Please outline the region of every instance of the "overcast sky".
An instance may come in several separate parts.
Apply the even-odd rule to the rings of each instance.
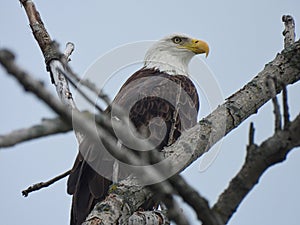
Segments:
[[[63,47],[68,40],[74,43],[76,49],[72,56],[71,65],[76,72],[82,75],[98,57],[104,56],[113,49],[135,42],[156,40],[171,33],[177,32],[184,33],[207,41],[211,48],[210,56],[206,59],[198,55],[194,61],[200,60],[208,67],[219,86],[224,99],[239,89],[256,75],[270,61],[282,50],[283,44],[281,16],[285,14],[292,14],[296,22],[296,33],[299,34],[300,4],[299,0],[249,1],[172,1],[168,0],[134,1],[87,1],[42,1],[36,0],[35,3],[50,34]],[[33,193],[27,198],[21,197],[21,191],[34,183],[47,180],[67,170],[72,166],[77,150],[76,139],[72,133],[27,142],[8,149],[0,149],[0,224],[12,225],[21,223],[35,225],[68,224],[71,199],[66,193],[66,179],[62,180],[49,188]],[[258,185],[254,189],[244,200],[230,221],[229,225],[242,225],[265,224],[280,225],[284,224],[295,225],[299,224],[300,181],[299,177],[300,163],[300,149],[294,149],[288,156],[286,161],[269,169],[261,178]],[[245,156],[249,123],[253,120],[256,128],[255,139],[258,144],[273,134],[273,117],[271,104],[268,103],[235,130],[225,137],[216,160],[205,171],[200,171],[200,160],[196,162],[183,173],[186,178],[212,205],[240,168]],[[32,36],[24,11],[17,0],[4,1],[0,0],[0,47],[12,49],[17,56],[17,61],[36,78],[45,82],[54,93],[54,89],[45,70],[44,60],[36,43]],[[55,116],[50,109],[30,94],[24,92],[16,82],[0,68],[0,100],[1,104],[0,135],[19,128],[24,128],[40,122],[42,118],[51,118]],[[299,97],[300,84],[289,86],[289,101],[292,120],[300,111]],[[122,84],[122,78],[113,80],[116,87],[107,88],[108,94],[113,95]],[[193,213],[184,207],[193,224],[197,224]],[[125,70],[130,76],[136,68],[129,67]],[[201,83],[200,88],[208,85]]]

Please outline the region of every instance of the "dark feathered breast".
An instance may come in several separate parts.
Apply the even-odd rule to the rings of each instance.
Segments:
[[[170,145],[176,141],[183,131],[192,127],[196,124],[199,105],[197,90],[192,82],[187,76],[179,75],[170,75],[155,70],[143,68],[132,75],[123,85],[110,106],[106,111],[112,118],[115,117],[115,106],[121,107],[128,116],[138,132],[141,134],[141,138],[147,139],[159,150],[166,146]],[[103,152],[103,145],[93,142],[86,136],[80,146],[80,151],[68,180],[68,193],[73,194],[73,198],[71,216],[71,225],[77,225],[81,224],[97,202],[104,198],[111,183],[110,178],[112,171],[113,160]],[[96,160],[101,169],[101,175],[105,174],[105,178],[97,173],[90,165],[88,161],[94,161]],[[98,156],[83,159],[82,155],[86,152],[99,152]],[[120,140],[120,142],[126,145],[126,140]]]

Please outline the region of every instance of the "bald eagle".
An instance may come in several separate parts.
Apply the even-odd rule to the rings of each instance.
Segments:
[[[144,66],[136,72],[125,82],[109,107],[107,108],[106,113],[112,117],[112,107],[116,105],[128,111],[129,118],[138,132],[147,137],[157,150],[161,150],[166,146],[173,144],[179,137],[183,131],[192,127],[196,124],[199,107],[199,101],[196,88],[189,77],[188,69],[188,65],[193,56],[204,53],[207,56],[209,52],[209,48],[206,42],[180,34],[173,34],[162,39],[153,44],[146,53],[144,60]],[[79,147],[79,151],[67,183],[67,192],[72,195],[71,225],[78,225],[83,223],[85,219],[97,202],[101,201],[106,196],[113,179],[113,160],[108,160],[100,146],[94,143],[87,137],[85,137]],[[99,152],[98,157],[96,157],[97,163],[101,165],[106,171],[96,172],[90,164],[89,160],[84,157],[82,153],[87,151],[87,149]],[[119,140],[123,144],[127,140]]]

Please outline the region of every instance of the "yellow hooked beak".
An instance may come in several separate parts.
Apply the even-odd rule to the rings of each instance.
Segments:
[[[187,49],[195,53],[196,54],[201,54],[205,53],[207,58],[209,51],[209,47],[207,43],[201,40],[195,39],[190,39],[190,40],[183,44],[182,47]]]

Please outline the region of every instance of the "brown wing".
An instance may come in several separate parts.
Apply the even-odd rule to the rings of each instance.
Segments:
[[[79,147],[79,152],[76,159],[70,175],[67,182],[67,193],[73,195],[72,201],[71,216],[71,225],[81,225],[96,203],[102,200],[105,196],[111,183],[111,180],[105,178],[95,171],[90,165],[95,157],[91,157],[87,156],[83,157],[82,154],[86,155],[90,153],[101,152],[96,143],[92,142],[89,138],[85,137]],[[112,162],[103,161],[101,164],[111,168]],[[98,160],[102,157],[100,153],[98,157],[95,158]]]
[[[196,124],[199,105],[197,92],[195,87],[188,77],[179,75],[173,76],[154,70],[146,69],[142,69],[133,74],[124,84],[115,98],[112,104],[105,112],[115,117],[114,106],[120,107],[125,111],[136,128],[142,134],[141,138],[147,138],[159,150],[166,146],[171,144],[176,141],[183,131],[190,128]],[[68,193],[73,195],[71,218],[71,225],[77,225],[81,224],[97,202],[104,198],[106,194],[111,181],[107,178],[111,176],[112,172],[113,159],[104,153],[102,143],[94,143],[87,136],[79,147],[80,152],[76,159],[74,166],[68,180]],[[89,164],[95,161],[99,167],[101,172],[106,178],[98,174]],[[126,140],[124,139],[119,141],[126,146]],[[130,145],[126,147],[136,150],[139,150]],[[86,157],[81,157],[83,153]],[[96,156],[93,155],[96,151]]]
[[[165,73],[162,73],[156,70],[142,69],[130,77],[122,87],[113,102],[110,112],[113,117],[114,115],[114,105],[121,107],[127,114],[134,125],[140,133],[144,134],[144,138],[147,138],[159,150],[165,146],[170,145],[176,141],[180,135],[182,131],[186,130],[192,127],[196,124],[199,105],[197,90],[191,80],[186,76],[180,75],[172,76]],[[127,141],[121,140],[123,144]]]

